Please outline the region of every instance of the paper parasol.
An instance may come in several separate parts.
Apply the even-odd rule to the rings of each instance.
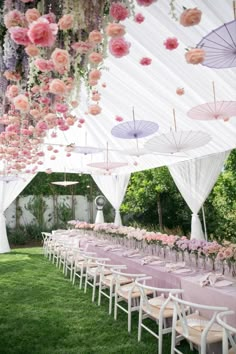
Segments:
[[[76,181],[57,181],[55,182],[51,182],[51,184],[62,186],[66,187],[72,185],[78,184],[80,182]]]
[[[86,155],[91,154],[99,153],[103,151],[103,149],[101,148],[89,146],[75,146],[73,150],[73,152]]]
[[[145,150],[147,149],[139,148],[141,149],[137,148],[132,148],[134,149],[121,150],[117,150],[117,152],[123,154],[123,155],[127,155],[131,156],[138,157],[142,156],[146,154],[150,154],[150,151]]]
[[[200,120],[217,120],[222,119],[227,120],[231,117],[236,116],[236,101],[215,101],[217,102],[212,102],[199,105],[194,107],[187,112],[187,114],[190,118]]]
[[[211,139],[210,135],[204,132],[200,131],[171,131],[171,132],[154,137],[145,143],[144,147],[149,150],[153,152],[168,153],[173,153],[171,154],[192,150],[207,144]]]
[[[2,181],[6,182],[6,183],[15,181],[19,180],[23,180],[21,177],[17,176],[12,176],[2,175],[4,176],[0,176],[0,181]]]
[[[127,166],[128,164],[129,163],[119,162],[111,162],[107,161],[109,162],[99,162],[87,164],[87,166],[101,169],[108,171],[112,169],[114,169],[120,167]]]
[[[132,120],[134,121],[129,121],[122,123],[119,124],[112,128],[111,133],[113,135],[116,137],[124,139],[137,139],[149,136],[157,131],[159,127],[157,123],[149,121],[143,120]]]
[[[236,20],[232,21],[224,24],[211,32],[207,35],[198,43],[197,47],[203,49],[205,52],[205,59],[202,65],[212,68],[220,69],[223,68],[229,68],[236,67]]]

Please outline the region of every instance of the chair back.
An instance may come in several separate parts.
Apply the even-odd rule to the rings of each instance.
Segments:
[[[231,315],[235,315],[235,312],[233,311],[225,311],[227,312],[222,312],[217,315],[217,321],[220,326],[222,326],[223,330],[223,335],[222,350],[222,354],[228,354],[229,352],[229,344],[230,344],[232,348],[231,349],[232,353],[236,353],[236,341],[235,336],[236,332],[236,328],[231,326],[232,325],[227,324],[226,319],[227,316]]]

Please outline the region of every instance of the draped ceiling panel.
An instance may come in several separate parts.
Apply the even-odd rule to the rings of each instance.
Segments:
[[[191,27],[183,27],[169,15],[169,0],[160,0],[149,7],[140,7],[138,11],[142,13],[145,17],[143,24],[138,24],[131,20],[126,20],[127,33],[126,38],[131,43],[130,54],[120,59],[113,58],[109,54],[105,62],[101,82],[106,82],[107,88],[101,88],[102,96],[101,104],[102,112],[99,116],[86,115],[87,104],[85,91],[82,95],[80,106],[75,112],[77,116],[85,118],[85,123],[81,129],[76,126],[65,132],[58,131],[57,138],[52,139],[50,135],[45,139],[46,143],[68,145],[72,143],[84,146],[87,139],[87,145],[106,148],[107,141],[109,145],[109,160],[119,162],[128,162],[127,166],[110,171],[111,174],[123,174],[165,165],[170,165],[178,162],[229,150],[236,147],[236,129],[233,117],[229,122],[219,121],[194,121],[187,117],[187,111],[194,106],[207,102],[213,102],[212,81],[216,89],[216,99],[221,100],[236,100],[236,80],[235,69],[229,69],[217,70],[198,65],[187,64],[184,57],[186,48],[195,47],[202,37],[225,22],[233,20],[232,0],[226,0],[186,0],[183,5],[187,8],[199,7],[203,13],[202,20],[199,25]],[[122,140],[111,135],[111,130],[114,125],[118,124],[115,120],[115,116],[121,116],[125,121],[132,120],[132,110],[134,106],[136,119],[141,119],[153,121],[159,124],[160,128],[156,135],[169,132],[173,124],[172,109],[176,108],[177,130],[199,130],[209,133],[212,138],[210,143],[200,148],[183,153],[171,155],[150,154],[138,157],[121,154],[118,150],[129,150],[137,147],[137,142],[133,140]],[[103,161],[106,159],[106,152],[90,155],[82,155],[72,152],[72,157],[66,157],[66,153],[60,148],[56,160],[49,160],[52,153],[48,152],[45,145],[46,156],[42,160],[44,164],[37,168],[42,171],[50,167],[54,171],[79,172],[100,174],[104,172],[87,166],[87,163]],[[177,37],[180,44],[178,48],[172,51],[167,50],[162,43],[169,37]],[[143,57],[149,57],[153,60],[151,66],[141,66],[139,60]],[[177,96],[176,87],[182,87],[186,90],[184,96]],[[182,12],[181,2],[175,1],[177,16]],[[138,140],[138,145],[140,149],[150,137]]]

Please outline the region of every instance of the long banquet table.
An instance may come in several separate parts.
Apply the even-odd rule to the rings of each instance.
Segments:
[[[235,327],[236,327],[236,279],[235,280],[231,278],[230,280],[234,281],[232,285],[220,288],[216,287],[208,287],[210,286],[202,287],[200,285],[200,280],[204,274],[194,271],[187,273],[177,274],[173,272],[167,272],[167,268],[164,266],[149,264],[142,265],[141,260],[142,256],[130,258],[123,256],[124,250],[115,252],[111,250],[109,251],[104,249],[105,247],[99,247],[89,243],[86,246],[88,251],[95,252],[100,257],[106,257],[110,259],[110,264],[124,264],[128,267],[128,272],[135,273],[143,273],[152,276],[150,284],[157,287],[172,288],[180,288],[184,290],[183,297],[185,300],[201,304],[227,307],[235,312],[233,316],[228,317],[228,323]]]

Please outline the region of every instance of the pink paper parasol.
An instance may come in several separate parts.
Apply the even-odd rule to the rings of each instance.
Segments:
[[[217,120],[221,119],[226,120],[231,117],[236,116],[236,101],[215,101],[217,102],[212,102],[199,105],[195,107],[194,107],[187,112],[187,114],[190,118],[200,120]]]

